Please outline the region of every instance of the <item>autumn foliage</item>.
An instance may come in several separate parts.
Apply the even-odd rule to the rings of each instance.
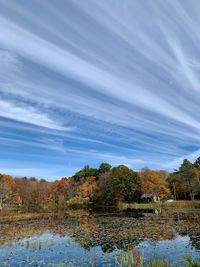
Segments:
[[[0,211],[7,209],[14,209],[22,211],[50,211],[68,208],[70,206],[96,205],[97,206],[113,206],[120,202],[124,202],[129,203],[145,201],[146,199],[142,196],[155,196],[157,200],[161,200],[169,198],[180,199],[190,199],[192,200],[200,198],[200,158],[193,164],[187,160],[184,160],[179,169],[170,174],[164,171],[157,171],[148,169],[144,169],[140,172],[136,172],[125,166],[121,165],[112,168],[108,163],[103,163],[97,168],[93,168],[86,166],[71,177],[66,178],[62,178],[53,182],[49,182],[44,179],[28,178],[15,178],[9,175],[4,174],[0,174]]]
[[[154,195],[162,199],[168,196],[169,192],[169,190],[166,184],[166,182],[163,176],[163,172],[159,171],[155,171],[147,169],[145,169],[145,170],[139,173],[141,179],[142,191],[147,194],[152,195]]]
[[[15,181],[13,179],[10,175],[2,174],[0,174],[0,210],[2,210],[4,206],[5,206],[9,205],[12,201],[12,196],[14,191],[16,187]]]

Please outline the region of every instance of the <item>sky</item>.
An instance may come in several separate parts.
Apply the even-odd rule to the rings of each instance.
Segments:
[[[0,0],[0,172],[18,176],[33,176],[50,180],[71,175],[87,164],[96,167],[102,162],[108,162],[113,166],[124,164],[137,171],[145,167],[170,171],[178,167],[184,158],[194,161],[200,154],[200,34],[200,1],[192,0],[155,0],[151,1],[131,0],[58,0],[31,0]]]

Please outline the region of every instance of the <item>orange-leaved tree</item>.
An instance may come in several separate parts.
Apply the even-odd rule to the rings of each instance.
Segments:
[[[151,194],[162,199],[168,195],[169,191],[168,187],[167,186],[163,177],[163,173],[160,171],[155,171],[147,169],[145,169],[145,170],[139,173],[141,179],[142,191],[147,194]]]
[[[52,182],[51,195],[51,200],[52,200],[54,204],[58,204],[59,205],[64,204],[64,202],[68,200],[69,196],[69,189],[72,182],[68,179],[67,178],[63,178],[59,180],[58,180],[53,183]]]
[[[98,189],[97,183],[96,181],[96,177],[92,176],[88,177],[87,176],[87,180],[84,183],[79,186],[77,192],[79,197],[86,199],[88,199],[90,201],[92,200],[94,196]]]

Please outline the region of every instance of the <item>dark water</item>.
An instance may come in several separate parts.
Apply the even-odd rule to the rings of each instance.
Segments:
[[[200,262],[200,211],[190,212],[180,212],[155,214],[150,212],[146,213],[134,213],[129,211],[128,213],[94,213],[83,211],[71,211],[66,214],[48,215],[43,215],[40,219],[10,223],[6,224],[0,224],[0,266],[88,266],[123,266],[129,257],[142,259],[144,266],[147,266],[150,260],[155,259],[162,259],[166,260],[173,266],[185,266],[185,256],[191,256],[196,262]]]

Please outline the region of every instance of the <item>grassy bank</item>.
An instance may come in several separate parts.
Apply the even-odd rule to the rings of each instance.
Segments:
[[[37,213],[11,213],[9,214],[1,214],[0,217],[0,223],[8,223],[16,221],[24,221],[33,219],[37,219],[42,217],[46,215],[45,214]]]
[[[164,202],[150,203],[119,203],[117,207],[117,210],[121,211],[129,209],[134,210],[159,210],[161,209],[175,211],[177,210],[186,211],[200,210],[200,201],[173,201],[175,202],[168,203]],[[54,215],[60,212],[67,213],[67,214],[71,212],[78,212],[82,211],[86,212],[92,209],[91,208],[84,206],[74,208],[70,207],[65,207],[65,209],[60,210],[45,212],[38,212],[32,213],[34,212],[26,213],[13,213],[15,212],[7,213],[0,213],[0,223],[7,223],[15,221],[19,221],[35,219],[46,217],[50,216],[54,214]],[[95,211],[102,210],[106,209],[105,210],[110,212],[114,212],[116,211],[116,207],[108,207],[104,206],[106,207],[100,207],[99,210],[97,206],[94,210]]]
[[[165,202],[159,202],[153,203],[155,202],[147,203],[130,203],[132,204],[126,203],[119,203],[118,208],[120,210],[134,209],[137,210],[146,210],[151,209],[149,210],[156,209],[162,209],[160,208],[169,209],[184,209],[188,210],[200,209],[200,201],[174,201],[169,203]]]

